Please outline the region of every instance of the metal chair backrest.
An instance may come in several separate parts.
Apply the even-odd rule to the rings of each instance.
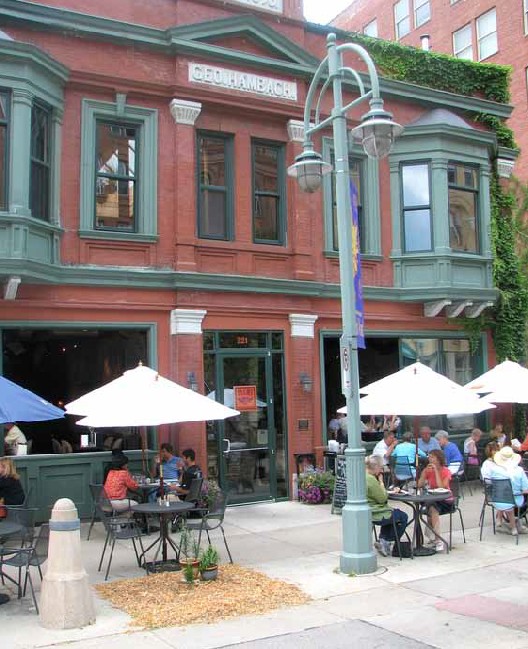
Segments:
[[[453,504],[458,507],[460,496],[460,478],[458,474],[454,474],[451,478],[450,483],[450,489],[453,496]]]
[[[202,486],[203,482],[203,478],[193,478],[190,485],[189,489],[189,493],[186,495],[185,500],[187,502],[192,502],[196,503],[200,500]]]
[[[101,486],[97,500],[95,500],[96,508],[97,512],[100,517],[105,518],[113,514],[113,508],[110,500],[103,486]]]
[[[42,524],[39,531],[34,547],[34,555],[31,562],[40,563],[44,563],[47,559],[48,555],[49,541],[49,524]]]
[[[412,466],[407,456],[402,456],[393,458],[393,472],[396,478],[402,480],[407,480],[413,478]]]
[[[34,537],[34,518],[38,508],[28,508],[16,507],[12,508],[8,507],[8,511],[6,520],[13,523],[16,523],[21,526],[21,530],[14,534],[9,535],[4,544],[5,546],[14,547],[24,547],[30,545],[32,545]]]
[[[214,502],[209,511],[206,518],[211,518],[218,519],[221,523],[224,517],[227,504],[227,497],[225,493],[220,489],[216,494]]]
[[[95,504],[99,501],[103,487],[104,489],[103,484],[94,483],[90,483],[89,486],[90,491],[93,503]]]
[[[509,478],[499,479],[493,478],[490,480],[491,486],[490,493],[488,497],[492,504],[510,504],[513,508],[516,504],[513,493],[512,484]]]

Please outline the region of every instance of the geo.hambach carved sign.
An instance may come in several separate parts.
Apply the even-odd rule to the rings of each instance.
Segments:
[[[283,0],[229,0],[234,3],[246,5],[276,13],[283,13]]]

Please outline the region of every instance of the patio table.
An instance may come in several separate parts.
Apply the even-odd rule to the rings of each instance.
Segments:
[[[195,503],[188,503],[184,501],[169,501],[169,504],[147,503],[143,503],[132,506],[131,511],[146,515],[155,515],[159,516],[160,526],[160,532],[158,537],[145,549],[140,558],[140,560],[145,557],[146,553],[157,545],[154,558],[151,564],[156,566],[158,556],[161,551],[161,559],[163,563],[167,563],[168,551],[168,546],[171,546],[175,553],[177,561],[179,558],[178,548],[169,535],[169,524],[174,515],[190,511],[195,507]],[[146,560],[143,564],[148,573],[148,566]]]
[[[423,507],[438,502],[445,500],[451,494],[418,493],[414,494],[410,493],[393,493],[389,492],[388,495],[389,500],[402,502],[410,506],[413,511],[413,520],[414,524],[413,537],[413,556],[429,556],[436,553],[435,549],[423,546],[423,535],[421,523],[427,528],[432,531],[436,539],[440,540],[445,545],[447,553],[449,550],[449,544],[444,538],[437,534],[429,524],[426,517],[423,516]]]

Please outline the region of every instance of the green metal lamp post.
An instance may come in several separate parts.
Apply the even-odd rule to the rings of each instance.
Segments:
[[[288,175],[296,177],[302,191],[313,193],[321,187],[322,176],[333,170],[313,148],[312,135],[332,125],[336,180],[336,198],[342,310],[342,335],[340,341],[342,392],[346,399],[348,423],[348,447],[345,452],[347,477],[347,500],[342,512],[343,547],[340,559],[340,569],[346,573],[366,574],[376,571],[377,559],[372,547],[371,515],[367,501],[364,459],[365,453],[361,443],[357,334],[353,262],[352,226],[346,114],[351,108],[369,99],[370,110],[361,118],[360,124],[351,130],[352,139],[362,144],[367,156],[379,159],[389,154],[394,140],[404,129],[392,120],[392,115],[384,110],[380,95],[378,78],[374,63],[365,49],[353,43],[337,45],[335,33],[327,36],[327,55],[317,68],[308,91],[304,113],[304,137],[303,152],[288,170]],[[344,52],[353,52],[366,64],[370,81],[370,90],[366,90],[361,76],[354,70],[343,65]],[[343,107],[342,84],[346,79],[356,82],[360,95],[353,101]],[[331,84],[333,92],[333,108],[330,117],[320,119],[321,99]],[[310,123],[311,109],[315,109],[315,122]]]

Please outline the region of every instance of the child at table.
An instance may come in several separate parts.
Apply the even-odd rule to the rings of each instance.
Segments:
[[[450,483],[452,478],[452,474],[446,466],[444,453],[440,450],[433,450],[428,453],[429,463],[422,472],[418,481],[418,487],[422,488],[427,485],[429,489],[437,489],[442,488],[450,491]],[[440,515],[453,512],[453,496],[451,495],[444,500],[430,504],[427,513],[428,522],[438,536],[440,536]],[[444,543],[436,538],[430,538],[430,543],[434,545],[437,552],[444,551]],[[432,536],[430,530],[426,529],[425,536]]]

